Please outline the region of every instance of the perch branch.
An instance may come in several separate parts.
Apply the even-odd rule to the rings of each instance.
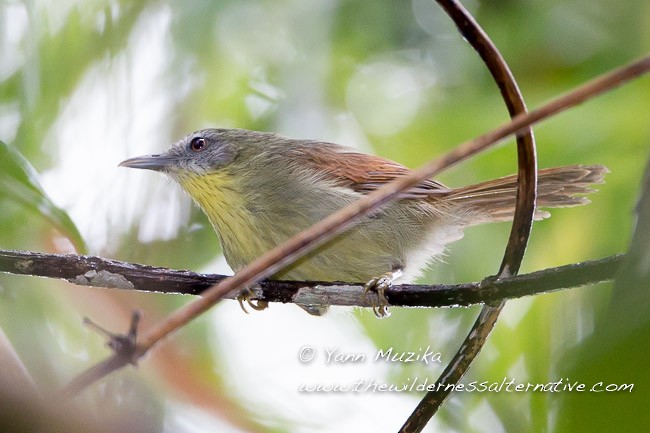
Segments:
[[[48,254],[32,252],[0,250],[0,272],[60,279],[79,285],[105,288],[158,293],[199,295],[208,288],[227,277],[222,275],[206,274],[142,265],[90,256]],[[504,300],[539,294],[612,280],[623,259],[622,254],[610,257],[557,267],[509,278],[450,285],[446,284],[424,285],[405,284],[392,286],[386,292],[393,306],[408,307],[443,307],[466,306],[498,302]],[[270,302],[368,307],[372,307],[371,302],[363,293],[365,284],[351,284],[324,282],[273,281],[264,280],[254,290],[253,298]],[[224,298],[234,299],[234,293],[229,293]]]

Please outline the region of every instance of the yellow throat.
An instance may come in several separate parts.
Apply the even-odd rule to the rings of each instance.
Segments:
[[[235,271],[257,258],[273,245],[263,245],[263,232],[259,229],[256,218],[248,209],[244,197],[239,192],[232,175],[226,172],[218,172],[199,174],[187,172],[177,175],[176,179],[182,187],[205,213],[219,236],[224,253],[229,263]]]

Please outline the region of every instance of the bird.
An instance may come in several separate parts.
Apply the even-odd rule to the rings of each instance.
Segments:
[[[409,168],[391,160],[325,141],[287,137],[274,133],[240,129],[210,128],[196,131],[177,141],[165,153],[135,157],[121,162],[120,166],[161,172],[179,184],[206,215],[218,236],[226,261],[235,272],[301,231],[385,184],[411,172]],[[366,291],[376,291],[378,298],[372,309],[379,318],[388,315],[386,291],[396,279],[411,283],[428,266],[443,255],[448,244],[462,238],[464,229],[480,224],[513,220],[518,178],[512,175],[454,189],[432,179],[425,179],[380,209],[364,217],[355,225],[270,277],[275,280],[328,281],[365,283]],[[570,207],[590,203],[584,195],[595,191],[589,185],[601,183],[608,169],[601,165],[573,165],[538,170],[536,220],[550,216],[544,208]],[[310,313],[319,315],[326,311],[327,306],[302,306]]]

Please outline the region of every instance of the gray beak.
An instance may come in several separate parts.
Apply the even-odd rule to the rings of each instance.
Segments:
[[[176,165],[178,161],[177,157],[170,156],[162,154],[164,155],[148,155],[131,158],[121,162],[118,166],[141,169],[146,169],[156,171],[165,171],[170,167]]]

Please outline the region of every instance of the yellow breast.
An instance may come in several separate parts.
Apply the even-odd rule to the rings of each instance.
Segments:
[[[188,173],[174,176],[179,183],[206,214],[218,235],[228,264],[237,271],[314,222],[298,212],[276,212],[260,206],[260,198],[243,192],[226,170],[207,174]],[[271,277],[272,279],[364,282],[391,269],[394,263],[393,257],[382,236],[373,236],[362,224],[334,238],[317,249]],[[296,203],[288,203],[280,209],[296,207]]]
[[[177,177],[178,182],[203,211],[207,216],[219,236],[224,253],[229,264],[235,271],[257,258],[275,245],[265,245],[264,241],[265,237],[260,229],[256,216],[251,213],[246,205],[244,196],[240,193],[231,176],[226,172],[217,172],[213,173],[201,174],[189,173]]]

